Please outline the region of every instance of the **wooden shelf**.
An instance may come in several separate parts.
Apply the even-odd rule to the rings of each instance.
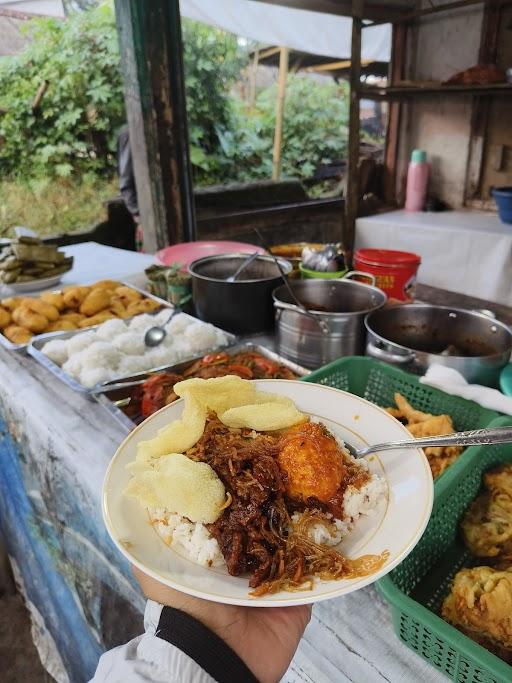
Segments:
[[[400,85],[384,87],[361,85],[358,92],[360,98],[371,99],[397,99],[424,95],[447,94],[478,95],[482,96],[489,95],[499,95],[503,96],[512,95],[512,83],[505,83],[482,85],[443,85],[440,83],[433,83],[431,84],[422,84]]]

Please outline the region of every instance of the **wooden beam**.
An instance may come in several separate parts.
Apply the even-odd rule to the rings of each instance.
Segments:
[[[183,240],[193,240],[195,236],[195,215],[189,155],[182,56],[181,26],[178,0],[154,0],[150,3],[140,0],[115,0],[116,15],[125,87],[125,101],[142,228],[144,232],[144,249],[149,252]]]
[[[387,203],[396,203],[397,162],[402,103],[394,101],[389,104],[388,121],[386,132],[384,168],[384,197]],[[389,77],[390,85],[393,85],[404,77],[404,72],[406,53],[406,41],[407,27],[403,24],[399,24],[392,27],[392,37],[390,71]]]
[[[465,204],[472,200],[481,198],[482,190],[481,184],[485,150],[485,146],[491,103],[489,97],[473,97],[470,130],[470,141],[468,158],[466,170],[466,179],[464,196]],[[496,63],[498,46],[498,42],[501,14],[501,6],[494,4],[485,4],[480,40],[479,57],[479,63]]]
[[[289,56],[289,48],[281,47],[280,52],[278,94],[276,105],[276,116],[274,140],[273,153],[273,162],[272,179],[277,180],[281,177],[282,144],[284,111],[286,88],[286,84],[288,72]]]
[[[279,47],[273,47],[263,50],[259,51],[259,59],[260,61],[272,56],[280,53],[281,48]]]
[[[359,181],[358,172],[360,148],[360,108],[359,93],[361,73],[361,40],[364,0],[352,0],[352,9],[353,15],[352,24],[350,84],[350,102],[348,140],[347,191],[345,209],[345,220],[342,233],[342,243],[350,263],[351,262],[355,238],[355,223],[359,207]]]
[[[389,23],[408,22],[412,20],[446,11],[468,7],[479,4],[484,4],[488,6],[499,6],[512,4],[512,0],[458,0],[444,4],[435,5],[426,8],[402,13],[398,15],[393,14],[383,18],[364,24],[363,28]]]
[[[254,50],[253,60],[250,68],[249,79],[249,100],[248,104],[249,112],[253,110],[255,105],[256,95],[257,78],[259,62],[260,53],[258,49]]]
[[[349,68],[351,64],[351,60],[342,60],[338,61],[332,62],[311,66],[306,68],[302,71],[309,72],[319,72],[332,71],[340,69],[344,69]],[[361,65],[366,66],[372,63],[375,60],[361,60]]]

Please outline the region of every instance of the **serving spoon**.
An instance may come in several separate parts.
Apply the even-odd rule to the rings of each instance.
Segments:
[[[228,277],[225,281],[230,283],[235,282],[237,278],[252,262],[258,258],[260,252],[253,252],[245,259],[237,269],[234,274]]]
[[[167,335],[167,331],[164,326],[168,324],[172,319],[175,315],[182,312],[182,307],[176,306],[173,310],[168,319],[162,325],[154,326],[150,327],[146,332],[144,336],[144,342],[146,346],[151,347],[155,347],[161,344]]]
[[[345,441],[345,447],[354,458],[361,458],[378,451],[424,447],[460,446],[483,445],[487,445],[503,443],[512,443],[512,427],[496,427],[460,432],[455,432],[447,435],[427,437],[399,441],[387,442],[373,445],[363,448],[356,448]]]

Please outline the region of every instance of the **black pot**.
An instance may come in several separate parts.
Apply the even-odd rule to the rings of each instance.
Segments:
[[[199,318],[231,332],[242,334],[262,332],[273,329],[274,319],[272,292],[282,281],[279,271],[272,257],[260,255],[240,275],[235,282],[226,282],[227,278],[234,274],[237,269],[247,257],[247,254],[227,254],[206,257],[193,261],[188,268],[192,279],[192,292],[196,312]],[[283,271],[288,274],[292,269],[292,265],[286,260],[278,259]]]

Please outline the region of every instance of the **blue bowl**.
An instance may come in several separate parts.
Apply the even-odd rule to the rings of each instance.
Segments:
[[[512,224],[512,187],[500,187],[492,189],[492,194],[495,199],[500,219],[503,223]]]

